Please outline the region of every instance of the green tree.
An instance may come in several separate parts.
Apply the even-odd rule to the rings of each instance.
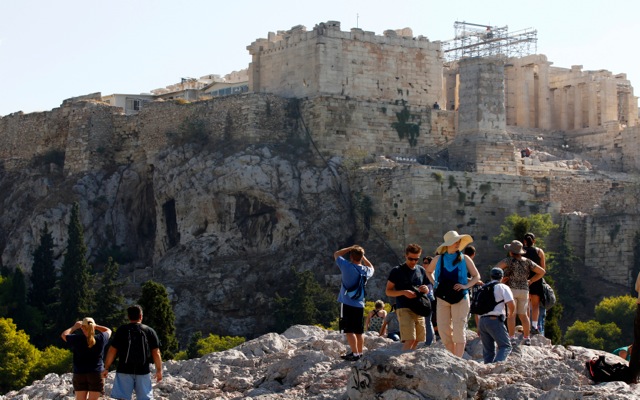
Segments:
[[[544,336],[552,341],[553,344],[562,344],[562,331],[559,322],[563,314],[564,309],[561,301],[561,297],[559,297],[555,288],[555,283],[552,277],[545,275],[545,281],[554,288],[557,298],[557,302],[551,309],[546,311],[544,331]]]
[[[54,262],[54,256],[53,249],[54,245],[51,232],[49,232],[47,223],[40,233],[40,244],[33,254],[33,261],[30,280],[31,282],[31,287],[29,291],[29,303],[43,313],[49,312],[48,307],[56,301],[54,289],[56,281],[56,276]]]
[[[595,320],[602,324],[613,323],[621,329],[620,345],[627,345],[634,342],[633,332],[634,321],[637,305],[636,303],[637,299],[629,295],[624,296],[610,297],[604,298],[595,308]]]
[[[42,379],[46,374],[53,373],[61,375],[72,371],[72,358],[73,356],[71,351],[67,349],[63,349],[52,346],[48,346],[41,352],[37,362],[30,372],[28,381],[31,382]]]
[[[162,284],[152,281],[148,281],[142,285],[142,293],[138,303],[143,309],[143,322],[153,328],[158,335],[161,342],[161,351],[164,359],[172,359],[175,353],[178,349],[178,343],[175,334],[175,316],[169,300],[167,290]]]
[[[280,317],[276,323],[276,329],[280,332],[282,332],[291,326],[296,324],[313,325],[318,324],[328,327],[338,315],[334,295],[321,286],[314,277],[311,271],[298,272],[292,267],[293,287],[289,292],[287,297],[282,297],[276,293],[276,312]]]
[[[125,302],[124,298],[120,292],[122,284],[118,282],[119,274],[119,265],[114,261],[112,257],[109,257],[101,281],[101,286],[97,293],[96,299],[99,299],[100,305],[94,314],[96,320],[99,324],[113,328],[115,328],[126,322],[122,311],[125,307]]]
[[[40,244],[33,254],[33,261],[30,279],[31,284],[28,294],[28,304],[33,307],[42,316],[40,325],[37,330],[29,332],[32,341],[37,347],[41,349],[51,344],[53,339],[58,336],[53,332],[56,320],[57,310],[57,300],[58,292],[56,288],[56,273],[54,263],[54,255],[53,251],[54,245],[52,235],[46,223],[40,234]]]
[[[585,322],[577,320],[567,330],[565,337],[565,345],[575,345],[594,349],[610,351],[618,347],[621,333],[620,328],[613,323],[602,324],[598,321],[592,320]]]
[[[523,241],[525,232],[534,232],[536,236],[536,246],[544,249],[544,240],[550,233],[554,229],[558,228],[558,224],[554,224],[550,214],[534,214],[524,217],[517,214],[513,214],[507,217],[504,222],[500,227],[500,233],[493,238],[493,242],[497,245],[501,247],[505,244],[515,240]]]
[[[188,360],[189,359],[191,359],[199,357],[198,352],[198,343],[202,338],[202,333],[201,331],[197,331],[191,335],[186,351]]]
[[[28,383],[29,374],[36,364],[39,357],[39,351],[29,341],[29,337],[23,330],[18,330],[12,319],[0,318],[0,393],[19,388]]]
[[[572,317],[576,309],[576,304],[580,304],[586,301],[581,281],[578,277],[577,268],[579,258],[574,255],[573,248],[568,239],[567,221],[565,220],[561,225],[558,253],[548,254],[547,269],[547,274],[555,280],[555,287],[558,297],[562,299],[571,299],[571,301],[564,302],[563,305],[568,317]]]
[[[27,304],[27,292],[25,275],[19,266],[13,272],[9,280],[9,295],[10,301],[8,304],[8,317],[13,319],[18,328],[23,330],[30,335],[41,333],[41,328],[43,317],[35,308]]]
[[[219,352],[227,350],[235,347],[245,342],[245,337],[229,336],[222,336],[211,334],[208,337],[199,339],[197,343],[197,357],[201,357],[207,354],[215,352]]]
[[[93,293],[90,287],[91,277],[91,269],[86,260],[87,247],[84,242],[84,235],[79,213],[79,205],[76,201],[72,207],[68,230],[68,239],[66,251],[59,282],[60,296],[60,303],[58,314],[56,331],[62,331],[69,325],[70,321],[76,321],[92,313],[93,309]]]

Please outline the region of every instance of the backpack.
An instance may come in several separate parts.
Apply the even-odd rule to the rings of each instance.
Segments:
[[[127,349],[124,360],[124,364],[135,365],[143,365],[151,363],[151,352],[146,333],[140,324],[131,324],[128,328],[128,340]]]
[[[366,272],[361,274],[359,270],[360,276],[355,285],[350,288],[345,287],[345,294],[353,300],[360,301],[364,300],[366,295],[366,291],[365,286],[367,281],[367,277]],[[355,266],[353,267],[358,269]],[[344,282],[343,285],[344,287]]]
[[[556,303],[556,297],[555,293],[553,289],[547,282],[542,279],[543,292],[543,296],[541,300],[543,305],[546,311],[552,308]]]
[[[500,282],[495,281],[485,284],[479,288],[473,297],[471,301],[470,309],[470,313],[478,315],[483,315],[488,313],[494,310],[497,304],[504,302],[504,299],[498,302],[496,302],[494,294],[494,286]]]
[[[629,367],[622,363],[618,363],[612,364],[607,362],[604,355],[600,355],[599,357],[595,357],[585,363],[588,375],[590,379],[597,383],[602,382],[623,381],[627,381],[629,377]]]

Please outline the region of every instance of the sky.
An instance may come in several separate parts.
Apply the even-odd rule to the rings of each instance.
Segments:
[[[81,0],[0,0],[0,117],[18,111],[28,112],[46,111],[59,106],[64,99],[96,92],[106,95],[116,93],[139,94],[180,82],[181,78],[197,78],[210,74],[222,75],[249,67],[251,57],[245,48],[258,38],[266,38],[269,32],[288,30],[297,25],[305,25],[309,31],[318,23],[339,20],[343,32],[355,27],[381,35],[385,30],[409,27],[415,36],[426,36],[432,41],[453,39],[455,22],[460,21],[508,28],[510,33],[531,27],[537,30],[537,54],[545,54],[553,66],[569,68],[573,65],[582,65],[585,70],[609,70],[615,74],[626,73],[633,86],[640,87],[640,49],[639,36],[640,0],[581,1],[547,0],[528,1],[476,0],[437,1],[427,0],[325,0],[321,1],[259,0],[230,1],[208,0],[112,0],[104,2]]]

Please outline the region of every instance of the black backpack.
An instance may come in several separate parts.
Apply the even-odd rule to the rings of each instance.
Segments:
[[[479,288],[472,298],[471,303],[470,309],[470,313],[478,315],[483,315],[490,312],[494,310],[495,306],[500,303],[504,302],[504,299],[497,303],[495,300],[494,291],[494,287],[499,282],[496,281],[485,284]]]
[[[130,324],[128,327],[128,342],[124,360],[124,364],[135,365],[139,366],[151,363],[151,352],[147,337],[147,334],[141,324]]]
[[[622,381],[627,382],[628,380],[630,371],[628,366],[622,363],[611,364],[606,361],[604,355],[601,355],[586,362],[586,368],[589,376],[595,383],[603,382]]]

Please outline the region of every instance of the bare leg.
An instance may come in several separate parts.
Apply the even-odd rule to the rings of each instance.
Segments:
[[[412,341],[406,340],[408,341],[404,341],[403,344],[402,350],[405,351],[412,350],[416,349],[418,342],[417,340]]]
[[[531,311],[531,321],[538,321],[539,315],[540,310],[539,309],[540,297],[537,295],[531,295],[529,296]]]
[[[87,391],[76,391],[75,394],[75,399],[78,400],[86,400],[89,392]]]
[[[508,316],[507,323],[508,332],[510,337],[514,337],[515,336],[516,316],[516,315],[517,314],[513,313]]]
[[[518,316],[522,324],[523,328],[524,335],[525,337],[529,337],[530,333],[530,322],[527,314],[526,313],[524,314],[518,314]],[[514,320],[515,322],[515,317]]]
[[[363,342],[364,344],[363,334],[355,334],[356,342],[357,353],[360,354],[364,353],[363,352]]]
[[[356,334],[352,333],[345,333],[346,337],[352,353],[357,353],[357,343]]]
[[[101,393],[99,392],[95,392],[91,391],[87,393],[89,393],[88,400],[99,400],[101,396]]]
[[[454,343],[453,348],[454,346],[453,354],[459,357],[463,357],[464,352],[465,348],[465,343]]]

